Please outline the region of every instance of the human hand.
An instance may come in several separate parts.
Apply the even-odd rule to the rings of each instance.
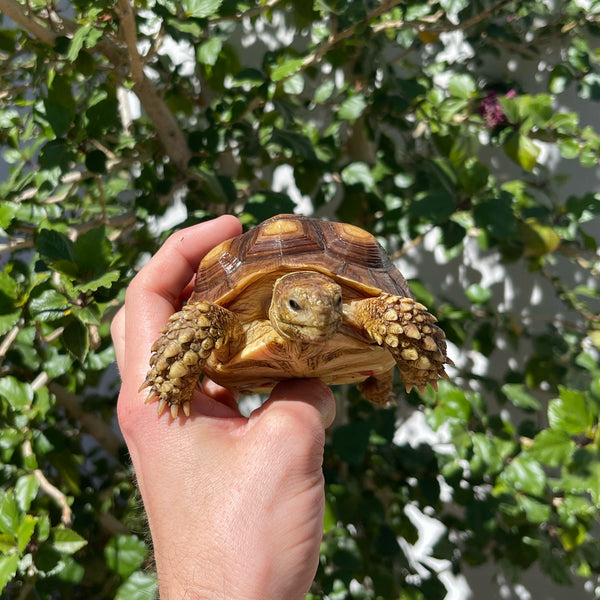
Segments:
[[[150,525],[162,600],[185,598],[201,599],[270,600],[304,598],[316,573],[324,510],[322,463],[325,429],[334,418],[335,406],[330,389],[317,380],[288,381],[277,385],[266,403],[248,418],[241,416],[232,393],[209,381],[196,391],[189,418],[179,421],[164,413],[159,419],[154,408],[143,404],[147,393],[137,391],[147,372],[151,346],[171,314],[180,308],[181,299],[189,295],[198,263],[209,250],[222,241],[240,233],[240,224],[234,217],[224,217],[174,233],[128,287],[125,304],[113,320],[112,331],[122,383],[118,404],[119,422],[132,459]]]

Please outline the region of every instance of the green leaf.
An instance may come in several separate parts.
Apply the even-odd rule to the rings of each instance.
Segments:
[[[74,153],[70,145],[64,140],[59,138],[48,142],[43,145],[40,151],[39,158],[40,167],[49,170],[56,168],[60,168],[64,172],[69,170]]]
[[[559,235],[553,227],[546,225],[533,218],[529,218],[518,224],[519,237],[524,246],[524,256],[541,256],[555,251],[560,244],[561,240]]]
[[[148,551],[146,544],[135,535],[130,535],[120,534],[111,538],[106,545],[104,551],[105,557],[108,565],[111,570],[117,573],[123,578],[127,577],[142,566],[146,558]]]
[[[572,75],[570,69],[563,65],[559,64],[553,68],[550,74],[548,86],[550,92],[554,94],[559,94],[565,91],[565,90],[572,81]]]
[[[284,82],[283,87],[285,93],[291,95],[297,95],[301,94],[304,89],[304,77],[302,73],[298,73],[291,76]]]
[[[540,153],[540,148],[526,135],[514,133],[505,141],[504,150],[507,156],[528,172],[532,172],[537,163],[537,159]]]
[[[470,4],[468,0],[440,0],[440,5],[444,11],[452,15],[456,15]]]
[[[89,333],[88,329],[82,322],[77,319],[72,319],[65,328],[61,336],[64,344],[68,351],[73,357],[81,362],[84,361],[90,348]]]
[[[575,450],[575,445],[571,438],[570,434],[566,431],[553,429],[546,429],[539,432],[535,437],[532,445],[528,449],[528,453],[541,463],[551,467],[558,467],[566,464],[571,454]]]
[[[21,410],[30,405],[33,400],[33,392],[29,383],[20,381],[15,377],[11,375],[5,375],[0,380],[0,395],[6,399],[14,410]]]
[[[429,193],[420,199],[412,203],[409,208],[410,213],[416,217],[422,218],[435,224],[441,224],[448,220],[456,210],[456,205],[451,194],[444,190],[440,190]]]
[[[506,468],[499,477],[499,481],[503,482],[518,491],[537,497],[542,497],[546,487],[546,474],[540,463],[530,456],[520,455],[513,460]]]
[[[48,321],[59,320],[71,312],[71,305],[65,296],[53,289],[49,289],[43,291],[40,295],[31,299],[29,306],[31,314],[35,320],[42,321]]]
[[[473,304],[482,305],[486,303],[491,299],[492,293],[490,289],[479,284],[472,284],[466,289],[465,294],[467,297]]]
[[[332,446],[334,450],[341,459],[351,464],[356,464],[362,462],[368,446],[371,428],[369,423],[365,421],[359,421],[341,426],[334,430],[332,440]]]
[[[120,279],[120,271],[109,271],[92,279],[86,280],[85,282],[81,282],[74,286],[77,290],[84,292],[93,292],[101,288],[109,288]]]
[[[292,151],[295,157],[307,160],[316,160],[316,155],[312,143],[306,136],[291,130],[274,129],[269,143],[277,144]]]
[[[67,236],[60,232],[53,230],[43,229],[36,235],[36,247],[42,258],[54,269],[68,276],[75,276],[77,272],[76,259],[73,242]]]
[[[436,405],[432,411],[427,416],[427,420],[432,429],[436,430],[448,421],[456,421],[465,422],[470,419],[472,412],[472,407],[471,403],[463,391],[455,387],[448,387],[444,386],[438,395]]]
[[[315,92],[314,97],[314,102],[318,104],[325,102],[331,97],[336,88],[334,80],[328,80],[319,85]]]
[[[27,514],[23,518],[17,530],[16,538],[18,548],[21,553],[25,550],[32,537],[37,523],[37,519],[31,515]]]
[[[55,528],[53,532],[53,545],[56,550],[61,553],[70,555],[75,553],[87,545],[87,541],[76,532],[71,529],[65,528],[61,527]]]
[[[550,402],[548,408],[548,417],[550,426],[554,429],[566,432],[572,435],[579,435],[589,433],[595,422],[594,415],[590,412],[584,393],[560,387],[560,398],[555,399]]]
[[[83,279],[91,278],[99,275],[103,275],[111,260],[111,245],[109,240],[107,239],[104,225],[89,230],[78,237],[73,247],[74,258],[77,265],[78,275]]]
[[[501,240],[506,240],[513,236],[516,231],[516,220],[513,213],[511,196],[505,192],[501,192],[500,197],[488,200],[475,206],[473,213],[476,225],[485,228],[495,237]]]
[[[147,600],[155,597],[158,590],[158,584],[156,575],[140,571],[135,571],[118,589],[114,598],[116,600]]]
[[[538,411],[541,407],[539,401],[528,392],[526,390],[524,384],[506,384],[502,386],[502,391],[513,405],[527,411]]]
[[[356,185],[361,185],[368,191],[372,191],[375,187],[375,181],[370,166],[363,162],[353,162],[343,169],[341,173],[341,178],[344,183],[349,186]]]
[[[529,523],[547,523],[550,518],[552,510],[551,506],[547,503],[535,499],[528,496],[520,495],[518,498],[518,504],[525,514]]]
[[[292,59],[288,59],[281,64],[275,67],[271,72],[271,79],[275,82],[280,81],[296,73],[301,67],[303,63],[304,59],[302,58],[294,58]]]
[[[17,481],[15,485],[15,497],[20,510],[27,512],[30,508],[32,502],[37,495],[39,488],[39,479],[33,475],[22,475]]]
[[[345,120],[354,121],[360,117],[364,111],[367,105],[365,98],[362,94],[355,94],[345,99],[341,104],[338,111],[338,118]]]
[[[93,173],[106,173],[106,167],[107,157],[105,153],[98,149],[94,149],[86,154],[85,165],[88,170]]]
[[[224,0],[182,0],[182,5],[187,17],[203,18],[210,17],[217,13]]]
[[[0,531],[9,535],[16,536],[21,519],[21,515],[15,498],[12,490],[8,490],[3,492],[0,498]]]
[[[197,51],[197,57],[199,62],[207,65],[214,66],[218,59],[223,45],[220,37],[214,36],[198,46]]]
[[[477,89],[475,80],[471,75],[465,74],[453,74],[449,81],[448,91],[451,96],[462,99],[467,99],[471,97],[475,94]]]
[[[4,589],[9,581],[13,578],[17,570],[19,562],[19,557],[17,553],[0,556],[0,592]]]

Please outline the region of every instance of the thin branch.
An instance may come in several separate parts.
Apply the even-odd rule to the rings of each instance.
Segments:
[[[56,502],[61,509],[61,520],[64,525],[68,527],[71,525],[72,519],[72,513],[67,496],[50,482],[45,476],[43,472],[39,469],[35,469],[33,473],[40,485],[40,489]],[[31,442],[27,437],[23,442],[22,449],[23,456],[26,458],[34,455]]]
[[[373,27],[373,31],[377,32],[388,29],[401,29],[407,27],[416,27],[420,29],[427,29],[427,32],[433,34],[461,30],[465,30],[479,23],[498,11],[513,0],[501,0],[496,4],[471,18],[457,24],[449,23],[435,27],[431,27],[431,24],[437,22],[442,14],[438,13],[432,18],[427,18],[411,21],[398,20],[378,24]]]
[[[401,3],[401,0],[388,0],[365,16],[365,18],[338,33],[333,34],[320,46],[314,51],[306,56],[303,61],[299,70],[304,70],[316,63],[320,61],[323,56],[332,48],[345,39],[353,35],[358,27],[364,23],[376,18],[380,16],[391,9],[395,6]],[[297,71],[286,78],[280,81],[284,81],[297,73]]]
[[[49,390],[54,394],[59,405],[63,407],[71,417],[78,421],[85,430],[88,433],[98,442],[103,449],[119,461],[119,451],[123,444],[119,436],[100,418],[96,414],[85,411],[82,405],[81,398],[53,381],[48,386]]]
[[[125,40],[128,50],[131,75],[133,82],[133,90],[138,97],[148,116],[154,125],[158,135],[168,155],[180,171],[186,171],[191,155],[185,136],[172,113],[143,70],[143,62],[139,53],[134,11],[128,0],[119,0],[119,7],[118,11]]]
[[[57,34],[52,31],[42,24],[36,15],[26,8],[16,0],[0,0],[0,11],[18,24],[24,29],[29,32],[42,41],[52,46],[55,45]]]
[[[22,317],[17,323],[6,335],[0,344],[0,365],[1,365],[7,353],[11,346],[15,341],[18,334],[24,326],[25,322]]]
[[[234,15],[218,17],[210,20],[210,25],[222,22],[238,22],[246,19],[250,19],[263,13],[277,5],[282,0],[270,0],[262,5],[256,6],[244,12],[239,12]]]
[[[119,0],[118,9],[123,35],[128,49],[131,74],[134,81],[140,81],[144,78],[143,67],[143,63],[138,48],[138,43],[135,20],[133,9],[128,0]]]

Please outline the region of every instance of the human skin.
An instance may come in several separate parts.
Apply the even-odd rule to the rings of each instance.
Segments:
[[[161,599],[262,600],[292,600],[304,598],[312,582],[317,566],[324,511],[324,493],[322,465],[325,429],[333,420],[336,406],[330,389],[317,380],[298,380],[279,383],[263,406],[246,418],[239,413],[233,393],[207,380],[196,390],[189,418],[172,419],[167,411],[158,418],[155,404],[144,404],[148,391],[138,391],[148,369],[150,349],[161,328],[191,290],[199,260],[215,245],[242,232],[240,224],[234,217],[226,216],[182,230],[171,236],[133,280],[127,291],[125,303],[113,320],[111,328],[122,384],[118,402],[118,420],[131,456],[148,519],[153,542]]]

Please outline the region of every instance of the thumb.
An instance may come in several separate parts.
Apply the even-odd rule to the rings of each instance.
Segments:
[[[300,379],[280,382],[272,391],[269,400],[258,410],[269,410],[275,403],[284,402],[287,404],[294,403],[302,403],[308,405],[316,410],[320,417],[323,429],[325,429],[331,425],[335,417],[336,408],[334,396],[330,388],[317,379]]]

